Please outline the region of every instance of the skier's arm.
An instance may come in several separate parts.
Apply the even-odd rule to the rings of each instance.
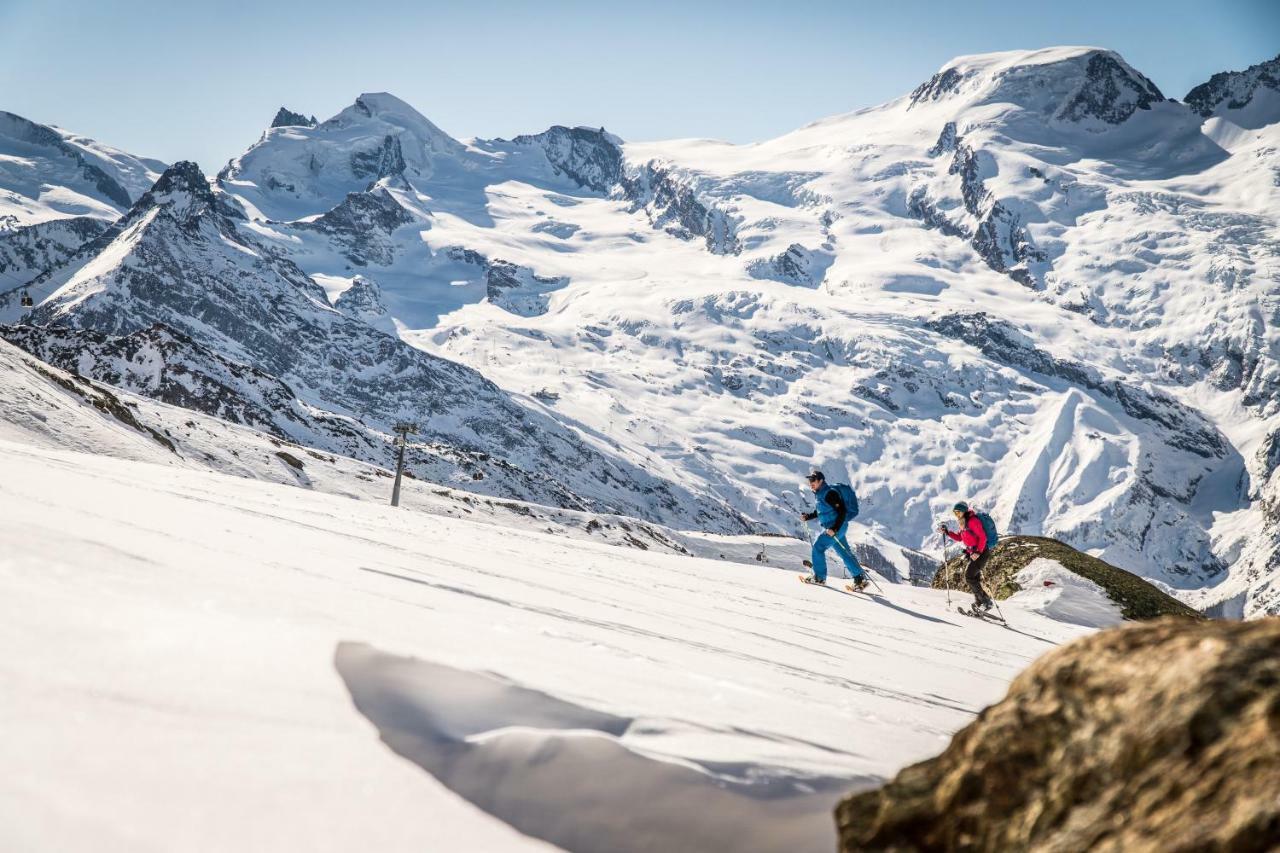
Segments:
[[[816,512],[803,513],[802,518],[806,521],[812,521],[818,517],[818,513]]]
[[[847,514],[847,509],[843,500],[838,491],[833,488],[827,494],[825,498],[826,503],[836,511],[836,517],[829,529],[838,531],[842,527],[845,522]]]
[[[939,528],[947,537],[954,541],[963,541],[962,534],[954,532],[947,528],[944,525]]]

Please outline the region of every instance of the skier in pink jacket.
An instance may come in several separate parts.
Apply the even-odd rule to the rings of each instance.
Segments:
[[[982,522],[966,503],[961,502],[954,504],[953,511],[960,525],[960,532],[953,532],[944,524],[939,526],[939,531],[952,540],[961,542],[964,546],[967,563],[965,578],[975,597],[975,610],[983,612],[989,611],[993,605],[991,597],[986,593],[981,584],[981,574],[991,554],[991,550],[988,546],[986,531]]]

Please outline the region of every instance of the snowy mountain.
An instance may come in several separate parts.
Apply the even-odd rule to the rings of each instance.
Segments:
[[[0,111],[0,294],[22,284],[44,270],[64,262],[76,248],[97,235],[147,190],[166,166],[159,161],[136,157],[51,126],[41,125],[11,113]]]
[[[428,421],[415,389],[379,368],[390,357],[414,375],[446,374],[482,396],[493,434],[446,420],[431,441],[465,449],[442,465],[433,456],[412,460],[419,475],[464,485],[466,471],[484,469],[479,488],[569,506],[583,500],[658,521],[730,532],[754,525],[796,533],[800,472],[815,465],[857,486],[873,534],[910,552],[933,549],[937,516],[960,496],[990,508],[1007,531],[1057,537],[1158,582],[1194,606],[1251,615],[1280,609],[1280,350],[1276,293],[1280,270],[1280,123],[1265,118],[1270,66],[1211,81],[1179,104],[1111,50],[1067,47],[956,58],[904,97],[749,146],[702,140],[628,144],[601,128],[558,127],[508,140],[456,140],[394,96],[368,93],[323,123],[284,108],[262,138],[206,186],[189,168],[173,174],[88,250],[37,279],[33,314],[8,304],[0,318],[75,330],[8,329],[6,337],[71,368],[83,348],[94,376],[150,394],[163,394],[102,353],[134,352],[155,323],[185,338],[183,360],[212,385],[240,385],[244,405],[201,404],[208,413],[261,409],[252,423],[286,437],[385,464],[389,422],[410,413]],[[439,407],[457,413],[483,404],[423,381]],[[608,466],[607,488],[584,482],[592,465]],[[556,439],[531,444],[520,418]]]
[[[585,439],[539,411],[523,406],[469,368],[421,352],[329,305],[323,290],[286,259],[267,251],[238,227],[244,218],[230,201],[213,190],[193,163],[173,165],[111,229],[72,261],[31,283],[42,304],[5,334],[42,358],[90,377],[259,428],[311,446],[386,464],[395,452],[387,438],[395,421],[422,423],[426,440],[415,448],[420,474],[438,482],[482,482],[479,491],[555,505],[615,512],[740,533],[747,524],[719,502],[689,492],[593,448]]]

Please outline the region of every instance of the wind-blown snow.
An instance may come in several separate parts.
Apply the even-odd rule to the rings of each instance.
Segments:
[[[1096,628],[1109,627],[1120,624],[1123,620],[1119,606],[1110,599],[1099,585],[1067,569],[1056,561],[1046,558],[1035,558],[1013,578],[1022,589],[1009,599],[1024,608],[1063,622]]]

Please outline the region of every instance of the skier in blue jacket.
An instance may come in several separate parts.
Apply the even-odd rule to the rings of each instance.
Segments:
[[[827,576],[826,551],[835,546],[853,580],[853,587],[860,591],[867,585],[867,577],[851,550],[846,538],[848,522],[857,511],[852,511],[840,491],[851,488],[846,486],[834,487],[827,483],[821,471],[815,470],[807,476],[808,483],[815,496],[815,511],[802,516],[807,521],[818,519],[823,528],[823,533],[813,542],[811,558],[813,575],[802,579],[806,582],[824,586]]]

